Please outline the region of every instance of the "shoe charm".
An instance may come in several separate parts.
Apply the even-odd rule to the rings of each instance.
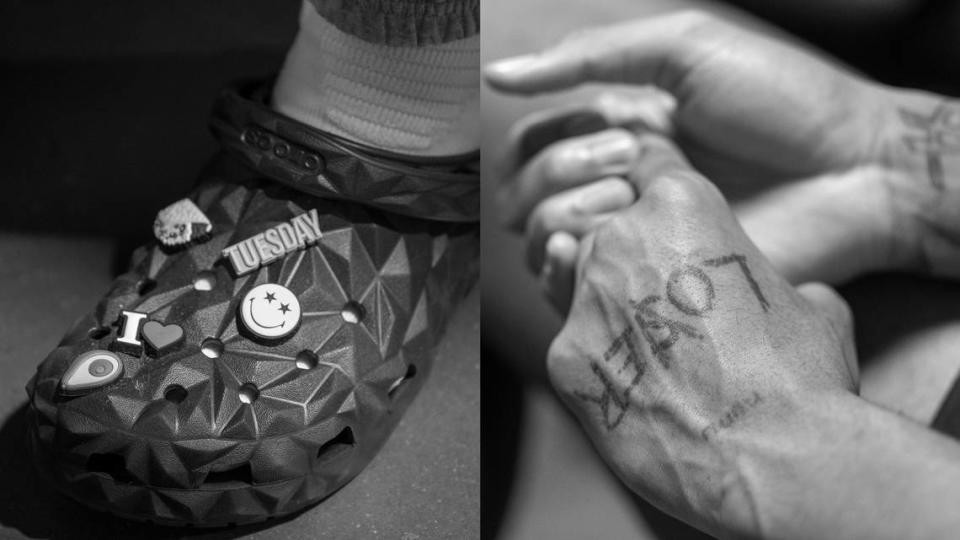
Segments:
[[[228,258],[236,275],[241,276],[281,258],[287,254],[297,250],[302,249],[319,241],[322,235],[319,225],[319,218],[316,208],[293,217],[288,222],[279,224],[265,231],[225,248],[222,252],[222,256]]]
[[[115,342],[117,349],[137,357],[141,353],[145,341],[149,352],[155,356],[164,354],[180,346],[184,340],[184,330],[176,324],[165,325],[157,321],[146,321],[149,314],[126,310],[121,312],[119,335]]]
[[[240,306],[240,318],[244,327],[256,337],[266,339],[278,339],[286,336],[295,331],[299,324],[301,317],[301,309],[298,299],[289,289],[277,284],[262,284],[250,290],[245,296]]]
[[[125,310],[120,314],[120,326],[117,338],[115,342],[117,349],[137,357],[143,349],[143,343],[139,340],[141,326],[149,314]]]
[[[164,354],[176,348],[184,342],[184,331],[179,325],[173,324],[164,325],[157,321],[146,321],[141,330],[141,335],[150,352],[157,356]]]
[[[73,362],[61,379],[60,390],[63,395],[79,395],[108,384],[119,378],[123,371],[123,365],[116,354],[103,350],[92,350],[78,356]]]
[[[205,214],[189,199],[183,199],[159,211],[156,217],[153,226],[155,238],[163,245],[171,248],[185,245],[195,242],[201,242],[209,238],[212,228],[212,224]]]

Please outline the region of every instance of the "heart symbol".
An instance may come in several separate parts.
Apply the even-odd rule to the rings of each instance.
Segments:
[[[164,325],[156,321],[146,321],[141,330],[141,335],[148,346],[159,355],[167,352],[172,349],[181,345],[184,339],[184,332],[182,328],[176,324]]]

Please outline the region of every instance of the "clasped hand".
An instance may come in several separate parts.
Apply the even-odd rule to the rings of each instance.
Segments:
[[[799,440],[822,437],[808,421],[856,394],[858,375],[849,308],[830,287],[809,281],[839,282],[869,271],[899,267],[951,274],[960,266],[959,216],[943,204],[958,197],[942,171],[948,156],[919,152],[909,142],[932,128],[921,120],[953,104],[934,105],[929,96],[894,91],[856,78],[807,53],[699,14],[685,13],[581,33],[544,52],[495,64],[486,73],[489,84],[502,91],[520,94],[559,90],[590,81],[655,85],[658,89],[640,97],[608,93],[592,104],[545,111],[519,122],[510,135],[500,202],[506,224],[527,233],[530,269],[541,274],[553,303],[567,317],[549,352],[548,369],[554,387],[580,420],[606,460],[626,484],[662,508],[719,535],[760,535],[777,476],[758,473],[786,465],[767,458],[786,455]]]

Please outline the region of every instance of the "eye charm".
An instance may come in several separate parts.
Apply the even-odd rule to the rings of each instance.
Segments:
[[[61,380],[61,393],[65,395],[78,395],[108,384],[119,378],[123,371],[123,365],[120,361],[118,356],[107,350],[93,350],[82,354],[76,358]]]
[[[298,299],[289,289],[277,284],[262,284],[250,290],[244,298],[240,306],[240,318],[244,327],[257,337],[267,339],[278,339],[286,336],[295,331],[299,324],[301,317],[301,309]]]

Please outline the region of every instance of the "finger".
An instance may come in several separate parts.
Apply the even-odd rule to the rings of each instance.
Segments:
[[[589,81],[635,84],[653,84],[673,94],[688,68],[695,63],[702,33],[695,30],[712,20],[699,12],[682,12],[675,14],[648,18],[571,35],[562,42],[537,54],[511,58],[488,65],[484,71],[486,81],[495,88],[505,92],[527,94],[565,89]]]
[[[641,195],[648,190],[651,183],[658,179],[695,174],[699,175],[687,159],[684,153],[670,139],[655,133],[636,134],[636,142],[638,146],[638,155],[633,167],[627,177]]]
[[[544,249],[549,239],[556,233],[562,231],[576,238],[580,238],[616,211],[632,205],[636,199],[636,194],[631,184],[620,177],[607,177],[586,185],[570,189],[547,198],[532,211],[526,225],[527,243],[527,262],[532,272],[539,272],[544,262]]]
[[[846,364],[852,379],[859,389],[859,367],[857,359],[854,337],[852,312],[846,301],[832,288],[822,283],[804,283],[795,289],[804,298],[826,319],[837,336],[843,344],[843,353]]]
[[[673,134],[673,116],[676,106],[675,100],[667,94],[650,88],[634,92],[605,92],[589,103],[580,103],[541,110],[528,115],[513,125],[507,137],[508,154],[502,163],[505,170],[511,172],[551,144],[561,140],[597,132],[612,127],[621,127],[632,132],[651,131],[669,136]]]
[[[514,179],[500,187],[498,193],[501,216],[506,225],[517,230],[522,229],[532,209],[545,198],[558,192],[609,176],[625,175],[632,169],[638,153],[638,145],[634,135],[622,129],[609,129],[601,132],[561,141],[549,146],[535,157],[515,175]]]
[[[546,244],[545,253],[546,260],[541,275],[541,284],[548,299],[557,311],[564,316],[569,312],[574,290],[576,269],[579,247],[579,241],[573,236],[565,232],[557,232],[550,236]]]

